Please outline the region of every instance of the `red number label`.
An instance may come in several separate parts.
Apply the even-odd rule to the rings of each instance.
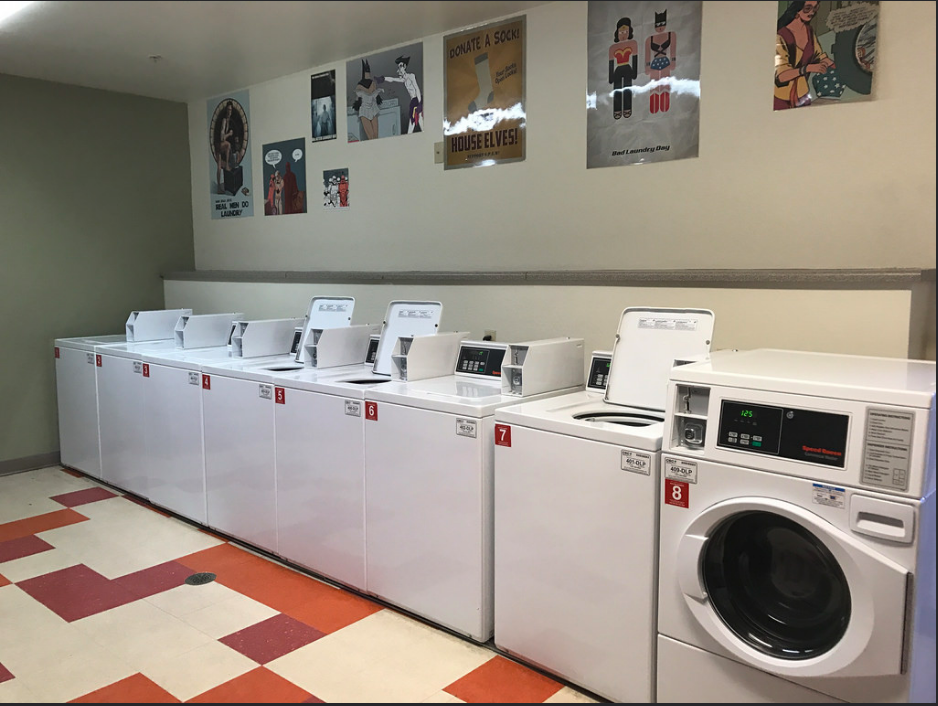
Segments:
[[[211,388],[210,375],[204,374],[202,376],[202,389],[206,390],[210,390]]]
[[[689,484],[685,482],[666,479],[665,486],[665,504],[687,509],[689,508]]]
[[[508,447],[511,447],[511,428],[509,425],[497,424],[495,426],[495,444]]]
[[[142,371],[143,377],[149,377],[150,372],[149,365],[150,364],[144,363],[142,366]]]
[[[60,357],[60,351],[59,347],[55,347],[54,350],[54,354],[56,359],[59,359]]]
[[[365,417],[367,420],[378,421],[378,410],[376,402],[365,402]]]
[[[98,367],[102,367],[102,356],[99,354],[95,356],[96,366]]]
[[[278,404],[285,404],[285,388],[281,387],[275,387],[275,402]]]

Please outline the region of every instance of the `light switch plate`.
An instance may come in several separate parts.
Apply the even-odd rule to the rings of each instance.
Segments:
[[[441,141],[434,144],[434,163],[438,164],[442,164],[444,161],[444,142]]]

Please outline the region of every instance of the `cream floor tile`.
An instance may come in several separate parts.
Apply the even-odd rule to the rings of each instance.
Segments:
[[[39,627],[35,626],[26,631],[17,630],[17,639],[13,641],[5,640],[0,649],[0,660],[17,678],[24,678],[45,671],[52,665],[74,661],[89,651],[98,650],[101,646],[93,638],[63,621],[63,624],[46,623]]]
[[[16,650],[19,644],[28,644],[36,632],[62,627],[67,627],[68,623],[56,614],[32,598],[17,586],[11,584],[0,588],[0,659],[2,663],[4,650],[8,648]]]
[[[139,671],[182,701],[186,701],[197,695],[258,667],[257,663],[223,644],[216,641],[211,641],[200,647],[173,658],[165,659],[153,662]]]
[[[58,503],[29,490],[6,488],[4,484],[0,483],[0,524],[11,522],[64,509],[64,506]]]
[[[183,621],[213,638],[218,639],[277,615],[278,611],[239,593],[229,598],[190,613],[180,616]]]
[[[83,522],[78,524],[41,533],[37,535],[57,548],[61,549],[91,569],[111,579],[163,563],[160,555],[142,546],[132,549],[119,542],[115,537],[102,537],[92,526],[92,522]]]
[[[178,617],[184,617],[208,607],[213,606],[241,595],[236,591],[216,582],[212,582],[200,586],[182,585],[146,598],[145,601],[171,615]]]
[[[597,703],[599,702],[576,690],[569,687],[564,687],[543,702],[545,703]]]
[[[115,651],[99,646],[86,648],[82,653],[59,661],[47,660],[45,669],[21,677],[28,689],[41,700],[48,703],[65,702],[133,675],[136,670],[129,666]]]
[[[432,695],[430,698],[424,699],[423,703],[467,703],[462,700],[442,690]]]
[[[209,636],[145,601],[137,601],[93,616],[76,621],[72,624],[100,644],[110,646],[129,664],[139,671],[149,664],[172,658],[195,649],[212,640]]]
[[[12,582],[22,581],[73,566],[81,563],[78,559],[62,549],[55,548],[40,553],[6,562],[0,563],[0,573]]]
[[[22,680],[15,678],[4,683],[0,684],[0,703],[42,703],[41,699],[28,689]]]

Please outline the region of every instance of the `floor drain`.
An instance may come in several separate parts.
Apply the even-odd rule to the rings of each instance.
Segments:
[[[191,575],[185,579],[185,584],[195,586],[204,585],[213,582],[216,578],[216,574],[209,572],[200,572]]]

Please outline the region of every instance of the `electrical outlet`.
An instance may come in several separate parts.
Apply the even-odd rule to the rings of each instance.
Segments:
[[[441,141],[434,144],[434,163],[438,164],[442,164],[444,161],[444,142]]]
[[[483,340],[490,341],[496,341],[496,330],[484,330]]]

